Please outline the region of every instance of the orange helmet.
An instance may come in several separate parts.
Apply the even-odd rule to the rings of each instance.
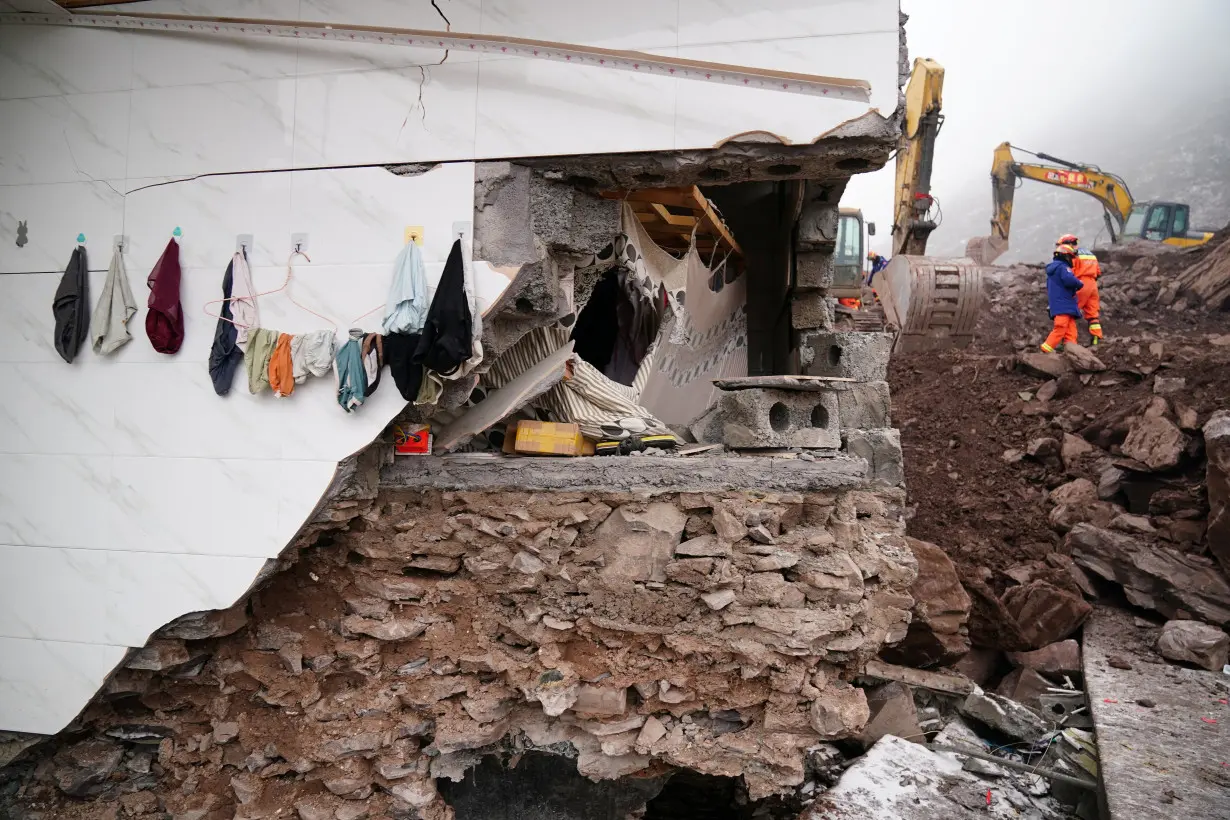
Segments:
[[[1053,255],[1057,257],[1060,256],[1074,257],[1076,253],[1076,249],[1071,244],[1061,243],[1056,245]]]
[[[1057,240],[1056,245],[1070,245],[1074,247],[1079,245],[1079,240],[1077,236],[1069,233],[1062,236]]]
[[[879,257],[879,254],[874,251],[869,251],[867,255],[867,259],[873,261]]]

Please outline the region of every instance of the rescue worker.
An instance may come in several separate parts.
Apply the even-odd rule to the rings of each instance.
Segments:
[[[1053,329],[1041,347],[1044,352],[1051,353],[1061,350],[1066,343],[1077,341],[1077,320],[1081,315],[1076,295],[1085,285],[1074,275],[1071,266],[1077,250],[1071,245],[1060,244],[1055,247],[1052,262],[1046,267],[1049,316],[1053,319]]]
[[[889,260],[874,251],[870,251],[867,258],[870,263],[870,270],[867,280],[867,286],[872,288],[875,275],[887,267]]]
[[[1097,279],[1101,276],[1100,264],[1093,253],[1079,246],[1079,240],[1075,235],[1066,234],[1057,241],[1056,245],[1065,244],[1070,245],[1077,251],[1072,265],[1074,275],[1083,282],[1083,287],[1077,292],[1077,303],[1083,316],[1089,324],[1092,346],[1098,345],[1103,337],[1100,321],[1100,299]]]

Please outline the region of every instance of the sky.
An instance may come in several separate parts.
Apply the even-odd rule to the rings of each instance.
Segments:
[[[902,0],[910,60],[925,55],[946,68],[943,109],[946,119],[938,138],[932,188],[949,220],[932,236],[932,252],[962,247],[973,225],[988,226],[991,208],[989,173],[993,150],[1001,141],[1119,172],[1132,184],[1128,171],[1110,164],[1139,143],[1155,142],[1164,151],[1168,132],[1200,122],[1210,111],[1230,109],[1230,0]],[[891,250],[893,166],[851,179],[841,205],[860,208],[879,227],[871,247],[884,253]],[[1047,220],[1044,206],[1031,208],[1032,201],[1019,190],[1017,219]],[[1182,195],[1182,191],[1136,191],[1137,198]],[[1070,194],[1089,203],[1079,206],[1097,217],[1101,208],[1094,199]],[[982,223],[971,216],[980,208],[986,212]]]

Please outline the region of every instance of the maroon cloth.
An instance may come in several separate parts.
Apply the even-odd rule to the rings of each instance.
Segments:
[[[179,245],[172,238],[146,281],[151,293],[147,302],[146,328],[147,334],[155,350],[162,353],[173,354],[178,352],[184,340],[184,318],[180,301],[181,271],[179,260]]]

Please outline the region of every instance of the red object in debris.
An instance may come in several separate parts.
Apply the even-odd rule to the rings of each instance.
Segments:
[[[1103,701],[1105,703],[1112,703],[1117,704],[1119,701],[1116,699],[1104,698]]]
[[[991,790],[988,789],[986,793],[986,802],[988,806],[992,806],[992,795]]]
[[[1202,717],[1201,720],[1208,724],[1217,724],[1217,721],[1218,720],[1206,717]]]
[[[1222,698],[1224,699],[1219,699],[1219,703],[1223,705],[1230,705],[1230,701],[1227,701],[1229,700]]]

